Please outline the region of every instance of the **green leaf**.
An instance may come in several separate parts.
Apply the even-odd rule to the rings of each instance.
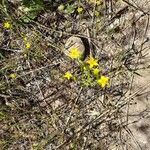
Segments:
[[[69,15],[70,14],[74,13],[75,9],[75,6],[73,5],[68,5],[66,9],[66,11]]]

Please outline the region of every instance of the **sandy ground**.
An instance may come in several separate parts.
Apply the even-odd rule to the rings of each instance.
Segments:
[[[134,142],[133,150],[134,149],[150,150],[150,86],[149,86],[144,90],[143,90],[142,94],[138,95],[134,100],[135,100],[135,104],[130,106],[129,109],[129,121],[138,121],[135,123],[130,125],[129,128],[134,136],[132,138]],[[147,70],[141,70],[137,72],[142,76],[135,76],[134,81],[133,92],[135,91],[139,88],[149,84],[150,82],[150,69],[145,69]],[[150,66],[150,42],[146,44],[145,47],[147,47],[144,52],[147,55],[145,60],[143,60],[143,65],[140,66]],[[150,39],[150,26],[147,33],[147,37],[149,37]]]

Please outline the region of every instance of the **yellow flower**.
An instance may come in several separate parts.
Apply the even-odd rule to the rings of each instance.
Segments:
[[[74,76],[69,72],[66,72],[64,76],[66,78],[69,80]]]
[[[7,21],[3,23],[5,24],[3,25],[5,29],[10,29],[12,26],[10,22]]]
[[[83,12],[83,8],[82,7],[78,7],[77,9],[78,13],[82,13]]]
[[[15,79],[17,76],[17,74],[15,73],[13,73],[9,75],[10,78]]]
[[[97,81],[99,85],[103,88],[107,85],[108,85],[109,78],[105,76],[101,76],[101,78]]]
[[[93,74],[97,76],[99,74],[100,70],[98,68],[94,68],[96,69],[93,69]]]
[[[81,58],[81,53],[77,48],[73,48],[70,50],[69,57],[71,57],[72,59],[76,59]]]
[[[90,66],[90,68],[92,68],[96,66],[98,66],[98,60],[93,58],[94,57],[90,57],[88,61],[87,62]]]
[[[28,50],[31,46],[31,45],[28,41],[25,45],[25,46]]]

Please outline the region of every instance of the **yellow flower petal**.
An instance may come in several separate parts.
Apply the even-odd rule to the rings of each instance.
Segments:
[[[82,13],[83,12],[83,8],[82,7],[78,7],[77,11],[79,12],[77,13]]]
[[[81,58],[81,52],[76,48],[72,48],[70,51],[69,56],[70,58],[75,59]]]
[[[25,45],[25,46],[28,50],[31,46],[31,45],[28,41]]]
[[[4,25],[3,25],[5,29],[10,29],[12,27],[11,23],[7,21],[8,22],[4,22]]]
[[[69,81],[73,76],[70,72],[66,72],[64,76],[64,78],[68,79]]]
[[[89,64],[90,68],[92,68],[98,66],[98,60],[93,58],[94,57],[90,57],[88,61],[87,60],[87,64]]]
[[[13,73],[9,75],[10,78],[15,79],[17,76],[17,74],[15,73]]]
[[[103,88],[107,85],[108,85],[109,78],[105,76],[101,76],[101,78],[97,81],[99,85]]]

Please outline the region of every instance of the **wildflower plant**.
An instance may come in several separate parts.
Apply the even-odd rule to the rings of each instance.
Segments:
[[[81,57],[82,55],[82,53],[76,48],[72,48],[70,51],[69,55],[68,56],[72,59],[77,61],[77,62],[80,67],[81,76],[77,75],[79,76],[75,77],[76,76],[69,72],[67,72],[64,74],[64,78],[66,78],[68,80],[72,79],[76,79],[77,78],[77,82],[78,80],[81,84],[81,85],[89,87],[93,87],[97,85],[101,87],[102,88],[104,88],[108,86],[109,84],[109,77],[102,75],[100,67],[98,61],[98,59],[96,59],[91,56],[89,57],[87,61],[82,61]]]
[[[35,32],[31,32],[30,34],[26,33],[22,33],[22,45],[24,58],[36,59],[37,60],[42,59],[44,55],[43,56],[44,50],[43,52],[42,47],[43,45],[38,41],[42,40],[41,36],[39,35]]]

